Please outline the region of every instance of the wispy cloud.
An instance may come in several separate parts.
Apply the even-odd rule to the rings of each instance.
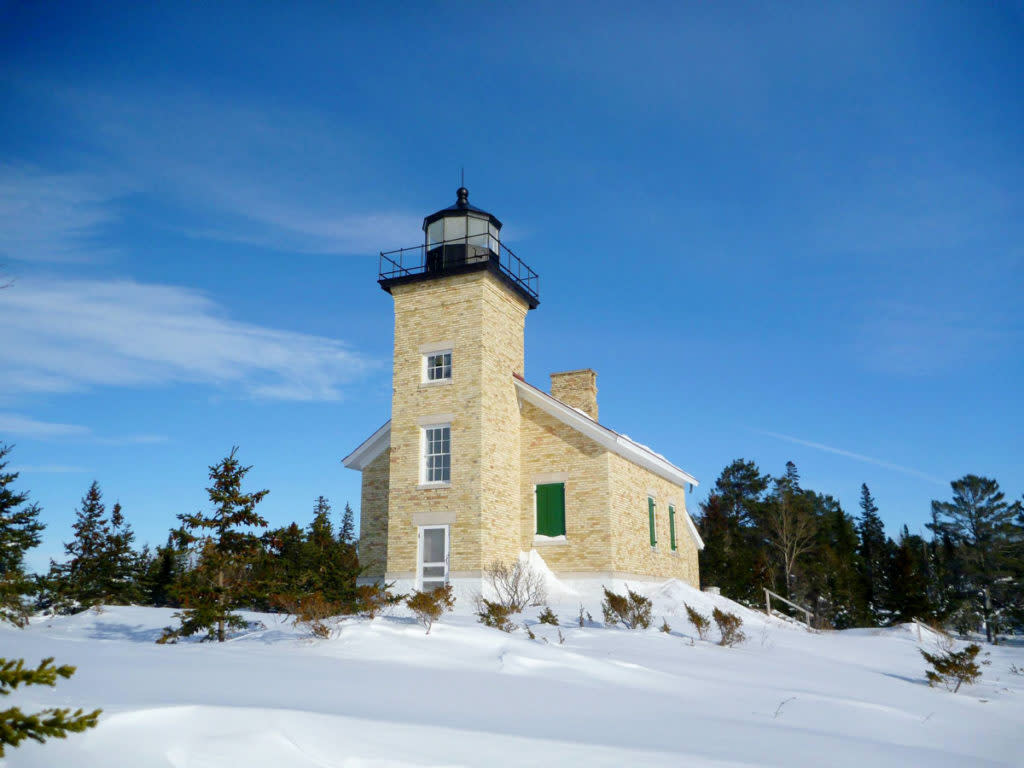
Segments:
[[[25,415],[7,412],[0,412],[0,438],[19,437],[40,440],[80,440],[102,445],[142,445],[166,442],[167,437],[159,435],[146,435],[98,436],[88,427],[81,425],[41,421]]]
[[[0,347],[0,367],[5,370],[0,392],[9,394],[82,390],[97,386],[158,386],[184,382],[214,385],[243,395],[284,400],[332,400],[341,397],[341,384],[360,375],[374,364],[341,342],[331,338],[264,327],[228,319],[220,306],[198,291],[176,286],[141,283],[129,280],[46,280],[27,278],[0,293],[0,324],[5,338]]]
[[[87,427],[79,425],[40,421],[29,417],[11,413],[0,413],[0,434],[5,435],[22,436],[37,439],[45,439],[88,436],[91,432]]]
[[[126,190],[110,176],[105,178],[83,173],[54,173],[24,166],[0,165],[0,261],[61,262],[96,260],[110,253],[110,249],[96,240],[102,229],[116,218],[115,200]]]
[[[945,482],[935,477],[923,472],[897,464],[854,452],[799,438],[770,431],[755,430],[761,434],[792,443],[831,453],[862,462],[878,466],[944,486]]]
[[[364,254],[418,240],[422,216],[365,200],[365,174],[374,166],[372,155],[361,148],[361,140],[341,125],[316,112],[276,110],[215,101],[190,91],[164,92],[156,100],[149,91],[120,92],[91,89],[56,89],[56,97],[81,126],[81,138],[94,142],[115,173],[130,174],[139,189],[181,206],[189,215],[180,219],[168,213],[162,223],[192,237],[242,243],[278,250],[324,254]]]

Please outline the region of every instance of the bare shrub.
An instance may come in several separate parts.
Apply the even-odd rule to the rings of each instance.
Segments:
[[[548,624],[556,626],[560,625],[557,617],[549,606],[545,606],[539,615],[538,619],[540,623]]]
[[[446,612],[451,611],[455,601],[451,584],[446,584],[446,586],[423,592],[416,590],[410,595],[405,598],[406,604],[416,617],[419,622],[426,628],[426,634],[430,634],[432,624]]]
[[[509,617],[513,612],[511,608],[498,602],[487,600],[481,597],[477,604],[477,611],[478,621],[486,626],[497,628],[505,632],[514,632],[517,625],[511,621]]]
[[[524,628],[530,640],[536,640],[536,635],[528,625],[524,624]]]
[[[742,623],[742,619],[737,615],[723,611],[716,606],[713,610],[713,618],[719,629],[721,636],[719,645],[731,647],[743,642],[746,638],[745,634],[741,631]]]
[[[400,603],[407,597],[403,594],[393,594],[390,589],[394,584],[377,583],[372,585],[357,586],[356,591],[355,611],[362,616],[372,619],[384,610]]]
[[[695,628],[701,640],[707,640],[711,624],[710,618],[706,615],[701,613],[687,604],[683,603],[689,620]]]
[[[652,604],[650,599],[626,587],[627,595],[619,595],[603,587],[605,599],[602,603],[602,607],[605,623],[614,625],[620,622],[630,629],[649,628],[651,621],[651,612]]]
[[[930,686],[942,685],[953,692],[957,692],[963,683],[973,684],[981,675],[980,665],[975,660],[981,649],[979,645],[972,643],[959,652],[952,651],[930,654],[923,650],[919,651],[925,659],[933,668],[925,671]]]
[[[659,630],[664,633],[671,634],[671,626],[667,623],[667,619],[663,618],[663,622]]]
[[[332,628],[328,621],[342,612],[340,603],[328,600],[319,592],[300,596],[290,595],[276,595],[271,598],[272,605],[294,618],[293,626],[304,627],[315,637],[323,639],[330,637]]]
[[[561,630],[559,629],[556,631],[558,632],[559,644],[564,644],[565,640]]]
[[[585,626],[585,622],[584,615],[585,613],[583,604],[581,603],[579,607],[578,623],[580,628],[582,628]]]
[[[513,614],[520,612],[529,605],[534,606],[543,604],[548,599],[543,574],[533,568],[528,562],[518,559],[509,564],[496,560],[485,571],[485,579],[495,592],[498,602],[512,609]]]

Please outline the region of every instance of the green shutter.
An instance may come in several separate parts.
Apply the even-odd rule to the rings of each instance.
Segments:
[[[564,483],[536,485],[536,503],[537,535],[550,536],[560,536],[565,535],[565,506]]]
[[[670,536],[670,546],[672,551],[677,550],[675,523],[675,507],[670,505],[669,508]]]
[[[649,521],[650,544],[652,547],[656,546],[657,542],[655,527],[655,503],[654,499],[649,497],[648,501]]]

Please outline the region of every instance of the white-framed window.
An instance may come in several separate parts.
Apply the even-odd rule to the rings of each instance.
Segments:
[[[452,350],[441,350],[439,351],[431,352],[424,355],[424,365],[423,380],[426,382],[438,382],[452,379]]]
[[[450,484],[451,461],[450,438],[450,424],[437,424],[423,427],[423,484]]]

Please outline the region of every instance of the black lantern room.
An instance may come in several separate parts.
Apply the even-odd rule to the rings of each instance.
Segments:
[[[500,234],[502,224],[496,216],[470,204],[466,187],[459,187],[455,204],[425,217],[423,221],[424,245],[380,254],[379,284],[389,293],[391,285],[486,269],[493,272],[525,298],[532,309],[539,305],[538,286],[538,275],[501,243]]]

